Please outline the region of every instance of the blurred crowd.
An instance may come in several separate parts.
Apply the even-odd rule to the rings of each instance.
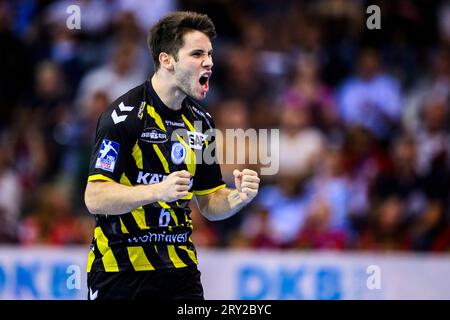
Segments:
[[[280,132],[279,153],[275,154],[280,165],[278,175],[263,176],[260,193],[252,204],[229,220],[208,223],[193,207],[194,243],[202,247],[361,250],[450,251],[450,1],[403,0],[393,1],[336,0],[245,0],[241,1],[201,0],[138,0],[54,1],[0,1],[0,243],[69,245],[90,243],[94,221],[84,205],[83,196],[97,119],[113,100],[146,79],[154,70],[145,40],[148,28],[166,13],[179,9],[207,13],[216,25],[218,37],[214,42],[214,73],[208,98],[202,102],[214,116],[217,128],[278,128]],[[368,30],[366,7],[375,3],[381,8],[381,30]],[[80,6],[81,30],[67,28],[68,7],[74,4]],[[224,181],[233,188],[232,170],[249,165],[222,165]]]

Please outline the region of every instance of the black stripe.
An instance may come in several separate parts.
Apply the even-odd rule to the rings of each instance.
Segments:
[[[122,221],[129,233],[135,233],[141,231],[141,230],[138,225],[131,212],[126,214],[120,215]]]
[[[160,209],[146,207],[144,208],[145,216],[145,220],[147,225],[151,227],[154,227],[159,226],[159,221]]]
[[[187,251],[183,249],[178,248],[180,247],[175,246],[175,250],[177,254],[181,261],[182,261],[187,265],[195,264],[195,263],[190,257]],[[194,252],[195,254],[195,249]]]
[[[121,241],[123,234],[120,224],[120,216],[115,215],[113,216],[108,216],[107,221],[109,223],[103,223],[101,228],[103,232],[108,240],[108,245],[111,249],[120,270],[126,269],[131,267],[131,262],[128,256],[127,250],[118,245]]]
[[[93,244],[94,250],[93,250],[95,257],[91,267],[91,272],[93,271],[97,272],[98,271],[105,271],[105,270],[102,259],[102,255],[99,250],[97,244],[97,240],[94,240]]]
[[[175,268],[175,267],[172,261],[169,256],[167,245],[157,245],[158,253],[162,261],[163,260],[167,266],[171,268]]]
[[[163,268],[168,266],[167,262],[162,259],[161,258],[158,253],[160,252],[160,248],[158,246],[158,252],[157,254],[156,250],[154,245],[150,245],[148,246],[144,246],[142,247],[149,261],[154,267],[156,269]]]

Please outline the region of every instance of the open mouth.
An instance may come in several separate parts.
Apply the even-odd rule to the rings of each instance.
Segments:
[[[209,82],[210,74],[208,73],[206,73],[200,76],[202,77],[199,78],[199,82],[202,87],[205,91],[207,91],[209,86]]]

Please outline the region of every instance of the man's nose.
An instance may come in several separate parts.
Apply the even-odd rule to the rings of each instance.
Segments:
[[[214,64],[213,61],[212,56],[207,56],[203,61],[203,67],[205,67],[212,68]]]

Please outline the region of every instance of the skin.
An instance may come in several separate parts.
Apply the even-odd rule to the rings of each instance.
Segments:
[[[160,53],[159,58],[160,66],[151,79],[153,87],[166,106],[173,110],[180,110],[183,99],[187,96],[200,100],[206,98],[207,87],[200,85],[199,80],[202,74],[211,72],[213,66],[212,55],[212,45],[207,35],[197,31],[192,31],[185,34],[183,38],[184,42],[177,55],[177,59],[172,55],[164,52]],[[125,186],[115,182],[103,181],[96,181],[88,182],[85,193],[85,202],[88,209],[92,214],[123,214],[150,203],[161,201],[169,202],[177,200],[188,195],[190,173],[184,170],[171,173],[165,180],[157,184],[147,185]],[[223,188],[209,194],[195,197],[202,215],[210,220],[223,220],[235,214],[251,201],[258,194],[260,180],[256,171],[245,169],[241,171],[237,170],[233,171],[236,189]]]

